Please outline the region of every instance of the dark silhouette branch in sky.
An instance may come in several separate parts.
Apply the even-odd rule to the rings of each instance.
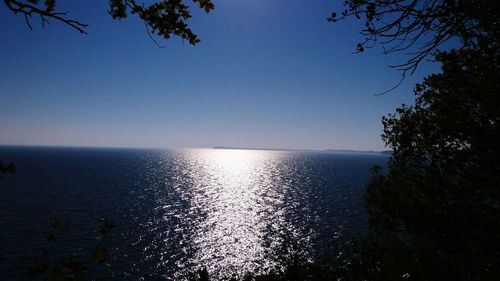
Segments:
[[[155,34],[166,39],[176,36],[189,41],[189,43],[193,45],[200,42],[199,38],[189,27],[187,21],[191,16],[190,7],[181,0],[169,0],[155,1],[151,4],[138,3],[134,0],[109,0],[109,14],[115,19],[121,20],[132,14],[136,14],[146,24],[148,35]],[[39,16],[43,27],[52,19],[68,25],[83,34],[87,34],[85,29],[88,25],[76,20],[72,19],[67,16],[67,12],[57,11],[56,4],[61,1],[53,0],[47,0],[43,1],[35,0],[4,0],[6,7],[16,14],[22,14],[24,17],[29,28],[33,29],[30,21],[33,16]],[[214,3],[210,0],[192,0],[202,9],[207,13],[214,9]]]
[[[407,73],[413,74],[421,62],[430,56],[434,55],[439,48],[452,39],[458,39],[458,49],[477,46],[482,44],[498,46],[500,32],[498,18],[500,7],[495,0],[471,0],[465,1],[443,0],[344,0],[345,9],[338,14],[334,11],[327,20],[331,22],[353,17],[364,21],[364,27],[359,33],[364,37],[363,41],[357,44],[356,52],[362,52],[368,48],[372,48],[379,43],[386,54],[397,52],[406,52],[410,57],[406,62],[390,66],[402,71],[403,78]]]
[[[30,20],[34,14],[40,16],[41,23],[43,27],[48,23],[48,18],[50,18],[64,23],[77,30],[83,34],[87,34],[84,28],[88,25],[82,23],[78,21],[67,18],[67,12],[59,12],[55,10],[55,5],[56,0],[50,0],[44,1],[44,5],[39,5],[38,0],[16,1],[18,0],[4,0],[7,7],[16,14],[20,13],[23,15],[28,26],[31,30],[33,29]]]

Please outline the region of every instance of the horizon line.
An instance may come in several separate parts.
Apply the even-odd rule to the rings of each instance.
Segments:
[[[250,150],[273,151],[294,151],[301,152],[299,151],[310,152],[346,152],[369,153],[385,153],[393,151],[389,149],[385,150],[357,149],[333,148],[315,148],[280,148],[258,147],[249,147],[227,146],[198,147],[179,147],[175,148],[169,147],[137,146],[114,146],[82,145],[61,145],[53,144],[55,145],[41,144],[0,144],[0,147],[29,147],[36,148],[34,147],[45,148],[78,148],[115,149],[140,149],[163,150],[174,150],[197,149],[232,150]]]

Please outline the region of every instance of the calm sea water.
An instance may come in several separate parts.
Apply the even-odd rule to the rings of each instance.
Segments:
[[[183,280],[188,273],[203,267],[207,268],[212,277],[224,278],[231,274],[242,274],[246,272],[263,272],[282,265],[284,257],[296,255],[308,260],[341,259],[349,252],[350,240],[368,227],[363,207],[362,196],[373,165],[386,165],[387,156],[377,154],[300,152],[239,150],[187,150],[181,151],[117,149],[0,147],[0,160],[16,162],[17,173],[0,178],[0,272],[3,280],[30,280],[29,267],[34,257],[44,252],[50,245],[45,236],[52,232],[49,225],[53,217],[72,221],[69,229],[63,233],[49,254],[55,258],[69,256],[79,259],[87,259],[100,241],[98,231],[102,217],[112,218],[116,225],[104,242],[109,250],[109,259],[103,264],[91,266],[86,276],[100,280]]]

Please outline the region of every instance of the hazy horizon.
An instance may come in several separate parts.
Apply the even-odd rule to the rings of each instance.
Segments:
[[[80,148],[84,149],[88,148],[105,149],[146,149],[173,150],[195,150],[202,149],[241,150],[260,150],[267,151],[265,150],[274,151],[319,151],[317,152],[326,151],[342,151],[365,152],[382,152],[390,150],[388,149],[377,150],[342,148],[298,148],[276,147],[250,147],[228,146],[194,147],[171,147],[131,146],[102,146],[84,145],[80,146],[76,145],[65,145],[49,144],[45,145],[37,144],[0,144],[0,147],[22,147],[45,148]]]

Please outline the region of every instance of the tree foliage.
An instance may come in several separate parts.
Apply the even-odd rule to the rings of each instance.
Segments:
[[[105,243],[109,233],[115,226],[112,220],[108,219],[104,219],[99,231],[100,236],[97,244],[91,255],[79,253],[81,249],[75,249],[67,256],[63,257],[59,257],[54,254],[56,245],[63,237],[66,231],[70,226],[69,221],[63,221],[59,219],[55,219],[49,224],[53,232],[46,236],[46,239],[49,244],[47,248],[39,255],[34,258],[29,269],[31,276],[30,280],[40,280],[55,281],[64,280],[73,281],[82,280],[85,275],[93,265],[101,264],[108,259],[108,251]],[[80,254],[75,256],[76,253]]]
[[[500,13],[500,5],[494,0],[344,0],[345,9],[339,13],[334,12],[327,20],[334,22],[351,16],[364,21],[364,27],[360,32],[365,39],[357,45],[357,51],[361,52],[368,48],[372,48],[379,42],[386,53],[399,52],[403,51],[409,52],[410,58],[404,63],[392,67],[402,70],[404,75],[408,72],[413,73],[421,61],[431,55],[448,41],[455,39],[460,40],[458,48],[486,45],[499,48],[500,32],[500,23],[497,18]]]
[[[365,198],[373,231],[363,242],[360,255],[352,262],[351,280],[499,280],[500,272],[497,264],[500,259],[500,191],[500,85],[500,36],[498,19],[500,6],[493,0],[346,0],[344,11],[339,15],[334,13],[328,20],[333,21],[353,16],[364,21],[366,27],[360,32],[366,39],[357,46],[359,53],[381,42],[385,53],[409,51],[411,56],[406,63],[394,66],[403,71],[403,77],[408,72],[413,73],[423,59],[431,55],[442,64],[442,73],[431,75],[415,87],[416,100],[414,105],[403,105],[392,114],[383,118],[384,129],[383,140],[393,151],[387,175],[383,175],[378,171],[369,183]],[[443,52],[439,50],[445,43],[457,38],[451,51]]]
[[[183,0],[164,0],[154,1],[148,5],[132,0],[109,0],[109,14],[115,19],[121,20],[130,15],[137,15],[145,24],[149,32],[160,36],[167,39],[174,35],[189,41],[193,45],[200,41],[196,34],[190,29],[187,22],[191,17],[190,7]],[[62,2],[59,0],[47,0],[43,1],[35,0],[4,0],[7,7],[15,13],[23,15],[29,28],[32,29],[31,20],[33,16],[39,17],[43,27],[48,23],[50,19],[58,21],[68,25],[83,34],[86,34],[85,28],[88,25],[76,20],[69,18],[67,12],[57,10],[57,3]],[[211,0],[192,0],[202,9],[208,13],[215,7]]]
[[[14,173],[15,171],[15,165],[13,163],[5,164],[0,161],[0,178],[2,178],[2,174],[9,173]]]
[[[362,272],[374,280],[400,280],[405,273],[414,280],[498,280],[500,273],[497,263],[500,258],[500,156],[500,57],[495,49],[475,49],[459,50],[437,54],[437,60],[442,62],[442,73],[431,75],[415,87],[416,103],[411,106],[404,105],[383,119],[384,127],[383,139],[394,152],[389,164],[389,172],[386,176],[379,174],[372,179],[367,190],[366,199],[373,231],[364,248]]]

